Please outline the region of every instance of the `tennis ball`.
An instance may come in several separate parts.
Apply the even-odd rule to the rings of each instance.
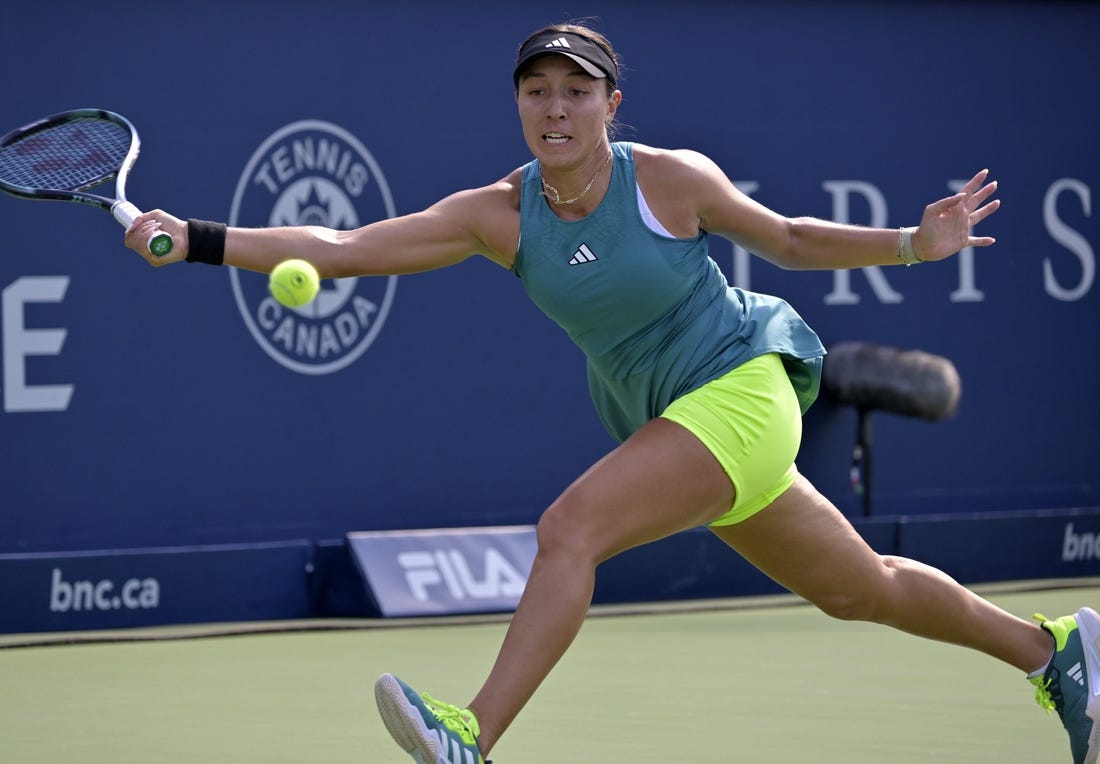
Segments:
[[[288,307],[299,307],[312,301],[319,291],[320,281],[318,272],[310,262],[299,259],[291,259],[279,263],[271,272],[269,282],[269,290],[274,298],[281,304]]]

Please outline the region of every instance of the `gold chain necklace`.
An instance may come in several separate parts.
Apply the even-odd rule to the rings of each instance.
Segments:
[[[561,199],[559,191],[543,179],[540,173],[540,178],[543,188],[542,194],[548,198],[552,203],[560,205],[572,204],[580,200],[588,193],[603,170],[611,161],[613,157],[613,153],[611,153],[589,181],[582,192],[578,195],[572,198],[565,200]]]

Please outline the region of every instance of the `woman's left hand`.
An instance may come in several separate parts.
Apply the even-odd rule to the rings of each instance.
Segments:
[[[913,237],[914,250],[922,261],[935,261],[944,259],[967,247],[985,247],[995,243],[994,237],[970,235],[971,229],[999,208],[1001,200],[986,201],[997,189],[997,181],[985,183],[989,170],[982,170],[969,181],[958,194],[935,202],[926,207],[920,225]]]

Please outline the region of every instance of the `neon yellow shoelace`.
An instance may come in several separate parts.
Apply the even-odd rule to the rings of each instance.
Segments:
[[[437,700],[427,693],[422,693],[421,697],[436,718],[449,730],[457,734],[465,744],[477,746],[476,737],[480,732],[479,724],[473,713],[468,710],[459,709],[457,706]]]
[[[1036,677],[1030,680],[1035,686],[1035,697],[1036,703],[1050,715],[1055,708],[1055,706],[1048,688],[1050,683],[1049,679],[1044,681],[1043,677]]]

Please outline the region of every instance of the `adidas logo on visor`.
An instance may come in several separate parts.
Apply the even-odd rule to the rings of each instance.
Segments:
[[[549,43],[548,43],[543,47],[547,48],[569,48],[571,47],[566,39],[564,37],[558,38]]]

